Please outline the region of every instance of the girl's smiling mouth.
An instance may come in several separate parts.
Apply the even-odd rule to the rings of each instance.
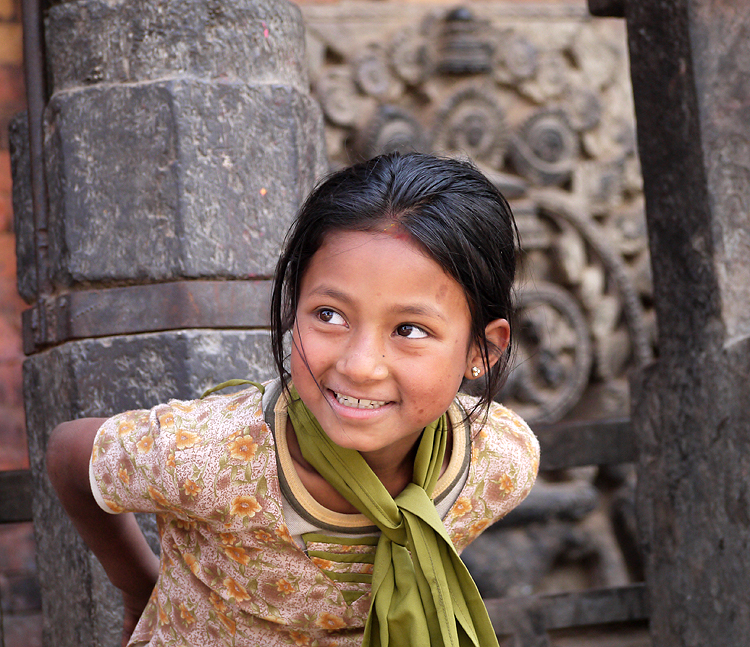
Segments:
[[[361,409],[377,409],[388,403],[385,401],[378,401],[366,399],[361,399],[335,392],[333,392],[336,399],[342,406]]]

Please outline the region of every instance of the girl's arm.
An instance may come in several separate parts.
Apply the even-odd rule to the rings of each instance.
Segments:
[[[148,545],[132,513],[110,514],[101,509],[94,499],[89,482],[89,464],[94,438],[104,419],[88,418],[64,423],[55,428],[50,437],[47,452],[47,472],[63,506],[82,538],[101,563],[113,584],[122,591],[125,608],[125,614],[122,645],[125,646],[150,596],[157,579],[159,570],[159,561]]]

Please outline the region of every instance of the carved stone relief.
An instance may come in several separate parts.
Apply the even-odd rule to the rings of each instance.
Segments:
[[[623,25],[615,21],[590,20],[584,10],[566,6],[533,10],[522,5],[473,3],[455,8],[406,5],[363,3],[304,5],[312,83],[325,112],[329,161],[334,168],[387,151],[417,150],[469,157],[495,181],[514,207],[524,247],[518,299],[520,310],[518,359],[501,399],[534,423],[573,417],[602,417],[627,414],[628,393],[625,376],[629,368],[647,361],[651,354],[650,280]]]
[[[651,358],[654,335],[649,264],[624,27],[621,22],[590,18],[581,6],[473,2],[457,9],[414,3],[342,2],[302,5],[308,33],[308,53],[314,92],[324,107],[330,165],[334,168],[390,150],[417,150],[469,157],[496,183],[512,204],[522,239],[515,366],[499,399],[517,411],[532,425],[566,419],[620,416],[629,414],[627,372]],[[493,527],[463,554],[484,596],[515,595],[590,586],[620,585],[639,575],[640,562],[634,546],[632,503],[633,475],[629,465],[544,475],[514,518]]]

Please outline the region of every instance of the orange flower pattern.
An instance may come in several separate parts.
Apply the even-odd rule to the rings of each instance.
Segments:
[[[192,553],[188,553],[183,556],[184,562],[188,567],[194,575],[198,576],[200,569],[200,563],[196,557]]]
[[[333,614],[326,612],[322,612],[318,617],[315,622],[317,626],[328,631],[333,631],[344,628],[346,624],[342,618]]]
[[[472,505],[470,499],[464,496],[460,496],[457,500],[453,507],[453,513],[457,516],[464,516],[472,511]]]
[[[179,610],[180,616],[185,623],[189,625],[195,623],[195,617],[189,610],[184,603],[179,603]]]
[[[498,482],[499,489],[504,493],[507,494],[511,493],[513,489],[513,482],[510,476],[504,473]]]
[[[251,438],[247,437],[241,437],[230,442],[227,446],[231,458],[246,462],[252,460],[255,454],[257,448],[257,444],[253,442]]]
[[[153,446],[153,439],[150,435],[146,435],[141,438],[136,444],[137,449],[141,453],[148,453]]]
[[[237,562],[245,565],[249,564],[251,559],[250,555],[243,547],[233,546],[228,546],[224,548],[224,553],[228,555],[232,559]]]
[[[183,484],[183,491],[189,496],[195,496],[199,494],[202,488],[195,482],[189,479],[186,479]]]
[[[210,602],[215,609],[223,613],[227,611],[228,608],[223,599],[219,596],[213,591],[211,591],[209,597]]]
[[[276,582],[277,590],[280,593],[285,596],[290,594],[294,592],[294,586],[289,582],[285,579],[282,578]]]
[[[236,632],[236,624],[234,620],[228,616],[223,613],[217,613],[217,617],[223,626],[230,634],[234,636]]]
[[[286,646],[358,647],[369,608],[369,584],[332,579],[325,572],[369,574],[375,546],[316,544],[315,551],[364,555],[361,563],[308,557],[292,537],[284,521],[273,434],[264,421],[259,392],[252,388],[229,395],[216,394],[195,402],[171,402],[148,411],[125,412],[104,423],[95,440],[92,465],[99,503],[110,512],[137,511],[158,513],[161,534],[162,568],[157,587],[131,639],[130,647],[145,647],[150,641],[168,647],[199,645],[249,647],[253,645]],[[459,551],[524,498],[533,483],[538,465],[538,444],[525,423],[507,409],[493,403],[484,428],[480,418],[471,422],[472,452],[466,484],[444,520],[449,535]],[[476,400],[461,395],[458,400],[469,410]]]
[[[126,419],[120,422],[117,427],[117,432],[120,437],[129,436],[127,435],[131,434],[134,428],[134,423]]]
[[[326,570],[330,570],[333,566],[333,562],[329,560],[316,557],[311,557],[311,561],[320,569],[325,571]]]
[[[229,509],[230,514],[240,517],[247,517],[252,518],[261,509],[256,498],[250,495],[241,495],[234,498],[231,502]]]
[[[222,583],[226,590],[228,597],[233,598],[238,602],[241,602],[250,599],[247,590],[240,584],[230,577],[224,579]]]
[[[200,439],[198,435],[189,431],[183,430],[179,430],[176,434],[176,449],[185,449],[193,447]]]

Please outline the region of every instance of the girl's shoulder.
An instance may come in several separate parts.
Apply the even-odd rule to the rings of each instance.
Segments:
[[[102,508],[109,511],[168,512],[181,518],[185,515],[212,522],[217,520],[223,524],[242,523],[243,502],[250,506],[251,517],[256,506],[279,507],[276,491],[269,494],[269,484],[275,476],[275,444],[272,433],[264,418],[261,393],[253,387],[235,393],[211,395],[197,400],[172,400],[149,409],[125,412],[105,421],[95,437],[90,465],[92,492]]]
[[[469,415],[471,439],[471,457],[467,480],[461,493],[444,520],[445,524],[457,550],[461,551],[489,526],[518,505],[528,494],[536,479],[539,463],[539,444],[534,434],[524,420],[514,412],[500,404],[492,402],[486,411],[481,410]],[[471,412],[479,399],[459,393],[458,401],[465,410]]]
[[[232,392],[224,392],[218,391],[194,400],[185,400],[171,399],[161,405],[157,405],[157,409],[161,407],[169,408],[185,417],[205,418],[208,416],[238,411],[251,411],[262,405],[263,392],[252,384],[246,388]]]
[[[513,411],[502,404],[495,401],[490,402],[485,415],[485,409],[475,409],[480,398],[474,396],[458,393],[457,399],[463,409],[469,413],[469,420],[472,427],[472,437],[484,429],[488,431],[494,430],[516,434],[536,439],[535,435],[523,418]]]
[[[264,435],[268,431],[264,423],[263,406],[263,393],[253,385],[242,390],[230,393],[219,392],[194,400],[184,400],[172,399],[151,409],[149,417],[157,422],[159,427],[163,430],[171,429],[189,431],[201,431],[214,438],[221,437],[228,434],[236,434],[238,430],[243,429],[243,435]]]
[[[469,414],[472,442],[476,450],[493,452],[498,451],[506,452],[512,447],[514,454],[530,466],[535,473],[538,468],[540,451],[538,440],[529,426],[518,414],[501,404],[493,401],[486,411],[482,409]],[[472,412],[478,401],[476,397],[463,394],[459,394],[457,398],[462,407],[468,412]]]

